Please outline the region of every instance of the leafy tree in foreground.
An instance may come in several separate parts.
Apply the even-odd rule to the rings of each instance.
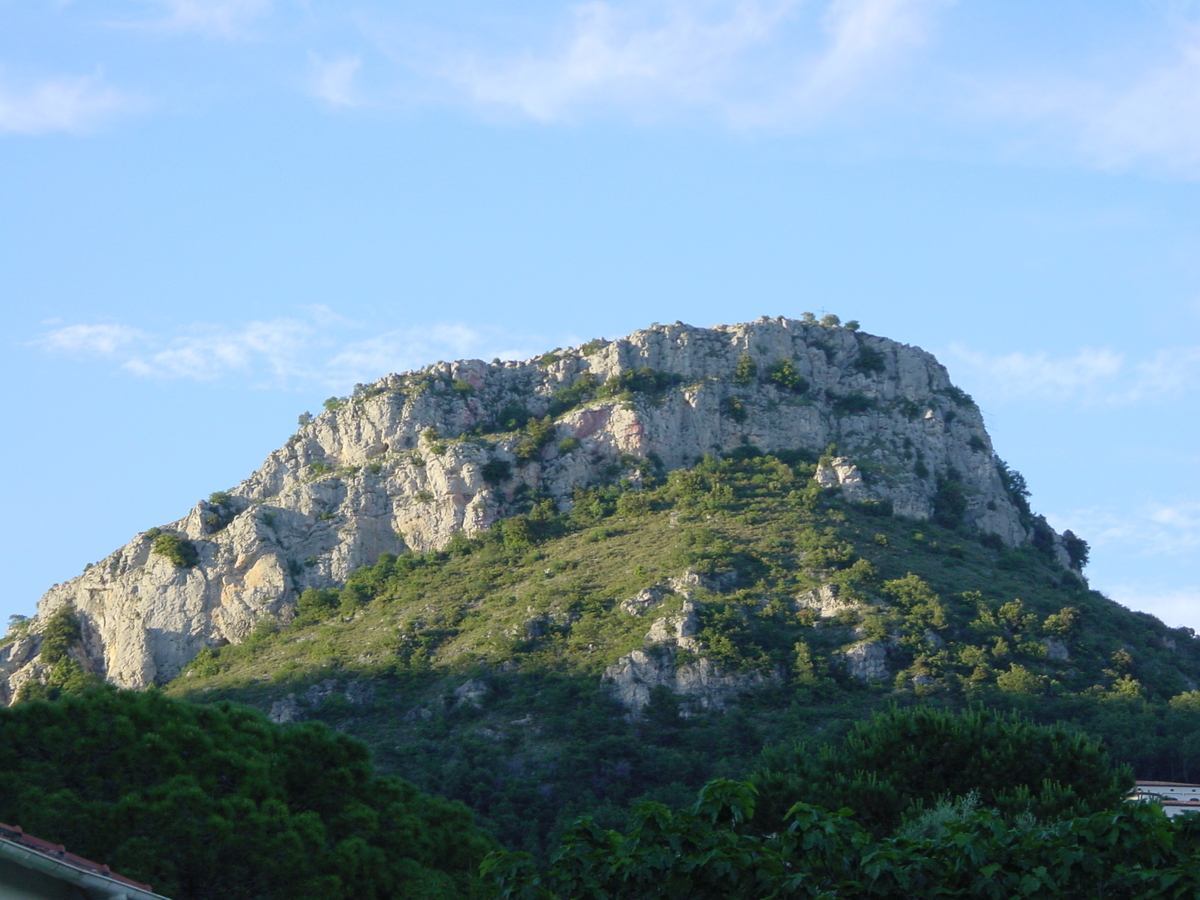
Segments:
[[[783,830],[762,836],[741,827],[755,815],[755,791],[751,784],[716,780],[705,787],[692,810],[674,812],[657,803],[642,804],[628,833],[602,830],[587,818],[565,833],[562,848],[541,874],[524,854],[496,853],[482,865],[500,900],[546,900],[569,897],[578,900],[766,900],[833,900],[846,897],[897,900],[925,897],[995,900],[1027,898],[1150,900],[1195,897],[1200,889],[1200,817],[1172,823],[1156,806],[1128,804],[1121,809],[1053,823],[1014,827],[994,810],[975,809],[946,822],[932,836],[874,839],[844,811],[835,813],[800,802],[790,810]]]
[[[402,779],[374,776],[365,745],[316,724],[280,727],[253,710],[226,704],[198,706],[169,699],[155,691],[135,694],[104,687],[53,702],[31,702],[0,710],[0,819],[109,865],[177,900],[318,897],[327,898],[468,897],[478,862],[493,844],[477,830],[464,806],[423,795]]]
[[[641,803],[627,832],[604,830],[585,817],[564,833],[561,848],[541,873],[525,854],[496,853],[482,867],[501,900],[700,898],[754,900],[761,898],[1000,898],[1195,897],[1200,886],[1200,817],[1171,824],[1157,807],[1129,805],[1121,799],[1130,782],[1126,770],[1112,767],[1098,743],[1077,733],[983,711],[958,715],[925,707],[891,711],[853,728],[839,747],[812,752],[800,745],[768,756],[770,765],[746,783],[720,779],[707,783],[691,810],[672,810],[659,803]]]
[[[815,748],[799,743],[766,751],[762,768],[752,778],[765,799],[755,823],[768,832],[779,827],[790,805],[803,801],[833,809],[849,807],[859,823],[879,835],[893,831],[906,814],[911,814],[943,797],[959,797],[975,791],[981,803],[1011,818],[1025,812],[1039,819],[1058,819],[1115,809],[1132,786],[1133,778],[1127,767],[1113,765],[1100,742],[1078,731],[1061,725],[1038,725],[1016,716],[981,709],[959,714],[931,707],[893,709],[856,725],[840,745]]]

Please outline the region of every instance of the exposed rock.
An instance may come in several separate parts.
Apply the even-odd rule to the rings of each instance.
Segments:
[[[346,700],[351,704],[360,706],[373,704],[375,697],[375,686],[370,682],[362,682],[352,681],[346,685],[344,693]]]
[[[802,593],[795,598],[793,606],[796,610],[811,609],[826,618],[831,617],[845,609],[853,609],[860,605],[854,601],[848,600],[839,596],[836,585],[826,583],[812,590]]]
[[[823,489],[841,488],[846,496],[852,500],[870,496],[857,466],[847,457],[835,457],[831,459],[821,459],[814,477]]]
[[[759,672],[733,673],[724,671],[709,659],[699,658],[677,666],[674,648],[666,645],[634,651],[607,668],[603,677],[611,687],[614,697],[633,713],[640,711],[648,702],[654,687],[664,687],[686,701],[683,714],[700,710],[720,710],[743,693],[773,683],[778,677]]]
[[[642,590],[632,597],[621,601],[620,606],[621,610],[630,616],[641,616],[653,607],[661,603],[665,595],[664,590],[659,585]]]
[[[1053,638],[1045,638],[1041,641],[1046,648],[1047,654],[1047,658],[1054,661],[1070,661],[1070,656],[1069,651],[1066,645],[1061,640]]]
[[[470,679],[454,690],[457,706],[468,706],[481,709],[483,700],[489,691],[488,685],[483,681],[476,679]]]
[[[329,679],[313,685],[301,694],[290,693],[272,704],[268,712],[268,719],[279,724],[303,720],[310,711],[316,710],[333,697],[340,693],[347,702],[356,705],[367,705],[375,701],[375,686],[369,682],[350,681],[341,688],[337,681]]]
[[[300,720],[302,713],[299,702],[295,694],[289,694],[282,699],[273,703],[268,712],[268,717],[273,723],[284,724]]]
[[[659,619],[654,622],[646,637],[647,643],[670,643],[683,649],[695,651],[700,649],[699,641],[695,637],[701,630],[697,604],[688,599],[684,599],[680,614]]]
[[[702,330],[681,324],[652,327],[594,349],[560,351],[555,359],[491,364],[476,360],[437,363],[419,372],[388,376],[306,423],[252,475],[217,502],[204,501],[168,527],[195,546],[197,563],[186,569],[151,551],[151,540],[141,534],[78,577],[46,591],[29,632],[35,640],[48,616],[65,604],[74,604],[85,636],[81,653],[89,669],[122,687],[139,688],[173,679],[202,648],[243,640],[261,620],[287,621],[303,589],[341,585],[352,571],[385,553],[443,548],[456,532],[474,535],[515,510],[514,495],[522,486],[542,490],[566,508],[576,487],[594,485],[633,460],[654,458],[669,470],[690,465],[706,453],[756,446],[764,451],[802,449],[818,454],[835,442],[841,454],[818,475],[857,498],[891,504],[896,514],[922,519],[930,517],[939,476],[956,472],[967,500],[965,523],[1015,545],[1031,539],[999,478],[978,408],[952,386],[944,368],[925,351],[871,335],[780,318]],[[597,384],[643,366],[668,374],[667,386],[655,393],[587,400],[556,417],[554,438],[535,459],[524,463],[515,453],[521,434],[466,435],[491,430],[500,410],[515,402],[537,417],[546,415],[556,392],[593,378]],[[760,374],[787,358],[806,387],[800,394],[763,378],[735,384],[733,374],[743,354],[753,358]],[[36,660],[15,650],[0,656],[0,699],[9,700]],[[571,436],[580,443],[572,452],[559,453],[558,443]],[[872,366],[857,365],[862,351],[871,352]],[[734,581],[719,581],[703,587],[724,590]],[[727,414],[736,399],[739,416]],[[510,473],[497,480],[497,465]],[[670,588],[687,596],[688,585]]]
[[[327,680],[313,685],[302,695],[302,699],[305,705],[311,708],[315,708],[320,706],[334,694],[337,689],[337,682],[333,680]]]
[[[853,645],[842,652],[850,675],[863,683],[886,680],[890,675],[887,665],[887,652],[883,643],[875,640],[866,640]]]

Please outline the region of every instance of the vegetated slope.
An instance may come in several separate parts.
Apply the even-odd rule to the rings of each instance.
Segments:
[[[1030,521],[1006,489],[978,410],[930,354],[826,319],[822,323],[778,318],[705,330],[684,325],[656,326],[613,342],[596,341],[520,363],[458,361],[359,385],[350,398],[330,398],[320,416],[301,415],[299,430],[241,485],[213,494],[179,521],[143,532],[76,578],[52,587],[40,601],[39,613],[0,647],[0,702],[11,702],[25,685],[67,680],[71,673],[40,657],[45,627],[55,613],[70,606],[78,623],[78,639],[70,654],[80,670],[126,688],[168,682],[202,649],[243,641],[260,621],[287,621],[303,589],[338,587],[358,568],[384,554],[442,549],[457,535],[472,536],[525,509],[531,496],[546,497],[562,510],[570,505],[573,491],[626,478],[635,483],[653,466],[668,471],[692,465],[707,452],[729,453],[743,447],[819,453],[834,442],[855,466],[832,466],[825,476],[856,499],[872,499],[905,516],[960,521],[1012,547],[1039,538],[1067,565],[1070,550],[1047,525]]]
[[[298,618],[279,632],[264,626],[246,643],[204,653],[168,691],[197,699],[233,698],[267,708],[277,720],[322,719],[373,744],[380,767],[471,805],[508,844],[536,850],[571,817],[586,812],[620,825],[628,802],[641,795],[686,804],[697,785],[714,776],[746,774],[764,744],[838,733],[847,723],[886,703],[983,704],[1020,709],[1042,720],[1071,719],[1103,737],[1145,777],[1187,778],[1199,771],[1200,651],[1192,634],[1111,603],[1053,557],[1053,545],[1008,547],[987,533],[894,516],[879,503],[848,500],[842,487],[820,487],[835,459],[756,455],[748,448],[727,460],[708,458],[694,468],[579,492],[569,514],[543,499],[474,539],[457,538],[445,551],[384,557],[337,591],[310,590],[301,597]]]

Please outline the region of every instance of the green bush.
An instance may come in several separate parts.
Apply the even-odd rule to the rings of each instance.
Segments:
[[[153,540],[151,546],[152,552],[165,557],[179,567],[184,568],[193,568],[199,560],[198,552],[192,541],[173,532],[161,532]]]
[[[552,396],[547,412],[552,417],[557,417],[570,410],[593,399],[597,394],[600,385],[598,379],[590,373],[583,373],[571,385],[557,389]],[[527,411],[525,417],[519,420],[518,426],[530,417]]]
[[[514,455],[523,462],[531,461],[541,454],[541,450],[555,437],[555,427],[551,418],[548,416],[542,419],[531,417],[526,424],[525,433],[514,449]]]
[[[881,351],[864,344],[859,347],[858,354],[852,367],[863,374],[884,372],[886,368],[886,357]]]
[[[508,480],[511,476],[512,469],[511,465],[507,460],[499,459],[492,459],[481,466],[481,474],[486,483],[494,487],[499,485]]]
[[[757,365],[753,358],[748,354],[744,353],[739,357],[732,380],[736,384],[750,384],[755,380],[757,373]]]
[[[1073,568],[1080,570],[1088,563],[1090,550],[1088,542],[1077,536],[1069,529],[1062,534],[1064,546],[1070,559]]]
[[[51,614],[42,630],[42,643],[40,653],[42,663],[52,666],[67,657],[69,649],[82,639],[81,625],[74,607],[70,605],[64,605]]]
[[[832,406],[835,414],[853,414],[865,412],[871,409],[876,405],[876,401],[860,393],[852,393],[834,398]]]
[[[682,376],[675,373],[669,373],[644,366],[638,369],[629,369],[609,379],[598,391],[598,396],[609,397],[617,397],[627,394],[655,394],[660,393],[682,382]]]
[[[768,368],[767,381],[782,389],[799,394],[806,392],[809,387],[808,383],[797,371],[792,360],[784,358]]]
[[[722,400],[720,406],[721,413],[736,422],[741,423],[746,421],[747,417],[747,412],[743,400],[738,397],[727,397]]]
[[[937,489],[933,499],[933,517],[936,522],[946,528],[955,529],[963,524],[968,504],[964,489],[958,473],[953,470],[945,476],[938,476]]]
[[[296,615],[291,624],[298,626],[323,621],[337,611],[341,602],[340,591],[333,589],[326,589],[308,588],[297,598]]]
[[[952,385],[942,390],[942,393],[951,399],[957,406],[967,408],[975,407],[976,405],[973,399],[968,393],[957,387]]]

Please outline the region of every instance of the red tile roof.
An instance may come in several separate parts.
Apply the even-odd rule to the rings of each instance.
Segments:
[[[75,867],[151,893],[152,889],[150,885],[140,883],[111,871],[107,865],[99,864],[67,851],[63,845],[53,843],[27,834],[18,826],[11,826],[0,822],[0,838],[46,856]]]

